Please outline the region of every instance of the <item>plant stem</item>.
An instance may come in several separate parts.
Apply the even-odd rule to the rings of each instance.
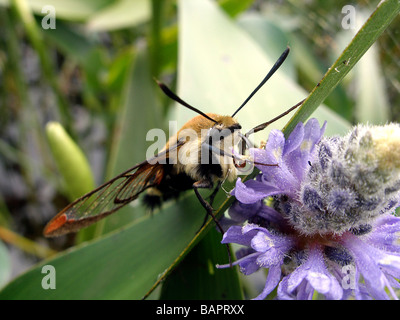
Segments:
[[[45,247],[33,241],[21,236],[14,232],[4,227],[0,226],[0,239],[4,241],[17,247],[26,252],[34,255],[41,258],[47,258],[55,254],[57,252],[47,247]]]
[[[72,118],[70,113],[68,104],[62,92],[56,76],[54,72],[54,67],[48,58],[49,54],[45,49],[43,35],[40,31],[37,25],[33,15],[26,0],[11,0],[10,2],[22,23],[25,29],[28,38],[31,43],[32,47],[36,50],[42,66],[44,76],[53,90],[57,100],[57,110],[56,110],[60,117],[63,125],[71,135],[75,136],[72,126]]]

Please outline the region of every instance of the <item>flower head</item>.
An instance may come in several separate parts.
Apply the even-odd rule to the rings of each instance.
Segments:
[[[222,243],[237,243],[243,246],[237,253],[238,260],[234,262],[245,275],[250,274],[262,268],[269,269],[265,287],[256,299],[263,299],[278,285],[278,299],[311,299],[315,291],[329,299],[345,299],[351,295],[358,299],[374,298],[379,299],[397,298],[395,290],[400,287],[396,279],[400,279],[400,218],[392,215],[400,200],[400,127],[396,124],[381,126],[356,126],[346,137],[322,137],[325,125],[321,129],[316,119],[312,119],[304,125],[300,122],[286,140],[279,130],[272,130],[265,149],[252,149],[251,153],[257,163],[278,164],[278,166],[257,166],[261,172],[255,179],[244,182],[238,179],[233,193],[238,201],[230,209],[230,227],[224,235]],[[273,204],[267,207],[267,200]]]

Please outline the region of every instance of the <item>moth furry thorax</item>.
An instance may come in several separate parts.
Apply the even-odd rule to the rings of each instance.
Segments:
[[[236,176],[236,170],[231,155],[234,147],[240,140],[239,133],[241,126],[236,120],[230,116],[223,116],[212,113],[207,113],[208,116],[216,120],[216,124],[200,115],[193,118],[184,124],[177,134],[171,137],[165,147],[176,144],[178,140],[183,140],[186,142],[174,152],[169,155],[169,163],[174,163],[174,172],[178,174],[185,173],[195,181],[205,178],[210,179],[214,182],[219,179],[225,179],[232,181]],[[214,150],[220,150],[225,154],[219,154]]]

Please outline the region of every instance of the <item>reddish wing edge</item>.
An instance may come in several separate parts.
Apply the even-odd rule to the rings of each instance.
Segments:
[[[60,236],[69,233],[78,231],[110,215],[137,198],[141,193],[147,189],[160,183],[163,175],[163,165],[159,162],[168,158],[168,152],[179,147],[185,142],[180,140],[174,146],[162,152],[150,159],[138,164],[117,176],[71,203],[67,206],[48,222],[43,232],[44,236],[49,237]],[[78,211],[81,207],[86,208],[88,212],[87,216],[80,217]],[[107,205],[113,206],[107,210],[102,211]],[[116,182],[118,182],[114,189],[108,190]],[[99,206],[103,200],[107,204]],[[119,182],[120,178],[123,181]]]

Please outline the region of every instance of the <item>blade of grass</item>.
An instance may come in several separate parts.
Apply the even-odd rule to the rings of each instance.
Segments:
[[[0,241],[0,287],[4,285],[8,280],[11,274],[12,266],[11,262],[11,258],[7,248],[4,243]]]
[[[234,17],[236,16],[250,7],[254,2],[254,0],[219,0],[218,3],[221,7],[229,16]]]
[[[46,0],[27,0],[27,5],[28,3],[30,8],[36,15],[45,15],[42,12],[43,7],[49,5],[53,6],[56,12],[57,18],[64,19],[70,21],[85,21],[102,8],[115,2],[114,0],[88,0],[84,1],[78,0],[54,0],[50,1]],[[0,5],[7,6],[12,0],[0,0]]]
[[[54,68],[49,57],[43,40],[43,36],[35,20],[28,4],[26,0],[10,0],[12,6],[17,14],[25,29],[27,36],[38,55],[40,60],[45,78],[53,90],[57,100],[56,106],[63,125],[73,136],[75,136],[71,121],[72,119],[67,102],[62,92],[54,72]]]
[[[161,41],[162,39],[161,35],[166,1],[151,0],[152,18],[150,24],[150,30],[148,38],[149,38],[149,45],[151,56],[151,64],[153,76],[157,78],[159,77],[160,70],[161,64],[162,45]]]
[[[371,46],[390,24],[393,19],[400,13],[400,2],[397,0],[381,1],[375,10],[332,66],[328,70],[322,79],[312,91],[302,106],[291,119],[285,128],[286,137],[294,128],[297,123],[301,121],[304,122],[317,108],[337,85],[348,73]]]
[[[0,226],[0,239],[6,242],[19,248],[25,252],[36,256],[40,258],[48,258],[56,254],[56,251],[42,245],[20,235],[14,232],[9,229]]]
[[[133,1],[129,0],[121,0],[119,1],[115,1],[92,15],[87,22],[87,27],[89,31],[94,32],[109,31],[131,27],[144,22],[150,18],[150,5],[148,0],[137,0]]]

